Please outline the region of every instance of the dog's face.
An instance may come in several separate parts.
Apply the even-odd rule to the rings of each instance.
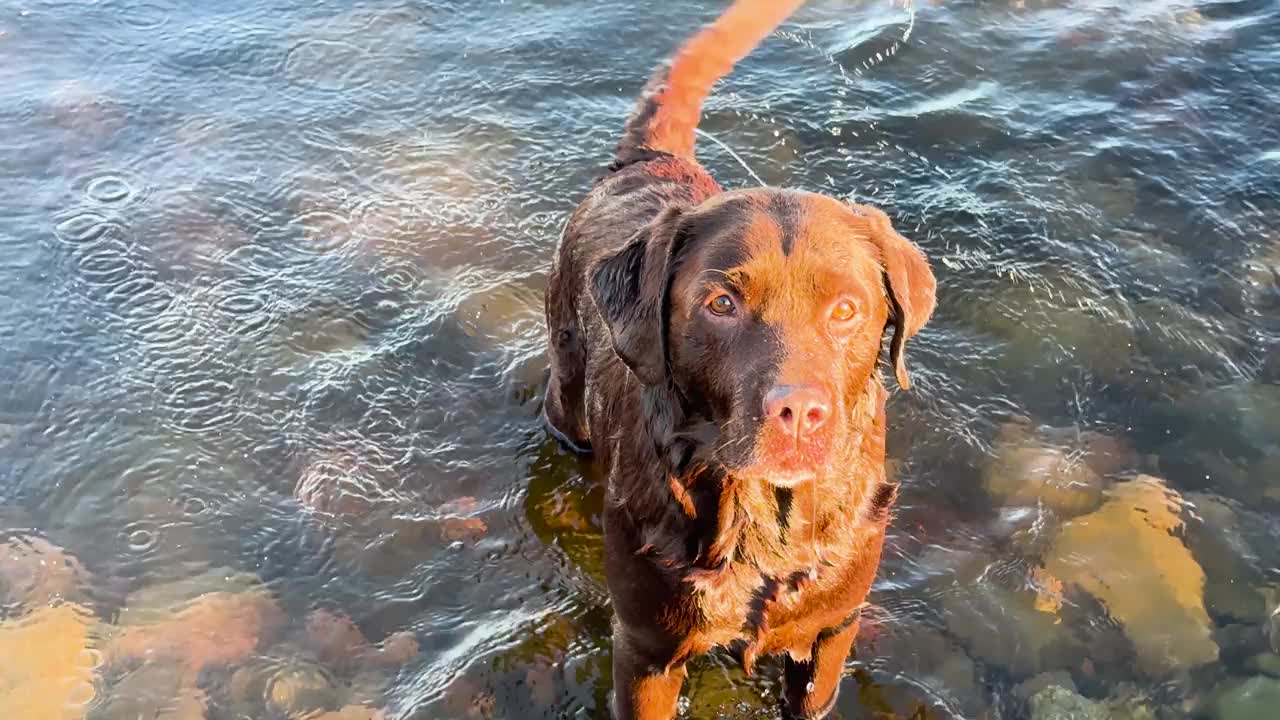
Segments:
[[[857,440],[850,418],[875,372],[884,328],[891,323],[896,327],[892,353],[900,384],[908,384],[902,351],[905,340],[923,325],[934,306],[934,279],[923,254],[893,230],[884,214],[870,208],[854,208],[817,194],[761,189],[720,195],[689,211],[668,211],[615,255],[602,262],[593,277],[594,298],[610,327],[617,353],[644,384],[671,388],[686,427],[672,430],[699,443],[694,453],[736,475],[790,487],[840,468]]]

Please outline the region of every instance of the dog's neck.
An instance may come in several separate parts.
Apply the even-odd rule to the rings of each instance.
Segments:
[[[852,454],[840,472],[783,490],[759,478],[736,477],[698,451],[709,446],[698,436],[708,425],[688,415],[666,387],[643,388],[646,424],[640,429],[650,442],[631,445],[638,448],[651,448],[651,457],[618,459],[639,467],[662,467],[663,478],[632,476],[633,486],[614,489],[614,501],[623,506],[642,539],[638,554],[651,556],[657,564],[710,578],[722,577],[733,565],[744,565],[779,579],[818,572],[823,565],[842,564],[841,551],[845,544],[829,541],[855,523],[882,525],[896,496],[896,486],[885,483],[883,435],[874,431],[877,423],[883,423],[885,391],[877,375],[872,375],[850,413]]]

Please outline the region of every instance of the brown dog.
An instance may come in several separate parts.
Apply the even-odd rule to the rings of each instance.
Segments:
[[[882,335],[892,325],[890,356],[900,387],[909,385],[902,349],[934,311],[935,280],[923,254],[895,231],[884,213],[810,193],[773,189],[724,192],[693,158],[694,133],[703,100],[713,84],[801,4],[801,0],[736,0],[715,24],[698,34],[651,81],[626,127],[612,166],[570,217],[545,296],[552,371],[543,410],[553,435],[579,454],[593,452],[609,471],[604,522],[608,584],[614,608],[614,712],[620,720],[673,718],[688,658],[720,645],[739,651],[748,673],[760,655],[785,653],[785,710],[794,717],[819,718],[830,712],[876,569],[896,488],[884,478],[885,391],[877,367]]]

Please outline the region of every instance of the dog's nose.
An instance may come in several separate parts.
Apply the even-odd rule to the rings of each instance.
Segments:
[[[819,387],[808,385],[799,386],[783,385],[774,388],[765,396],[764,407],[766,422],[775,423],[789,437],[800,439],[814,432],[826,422],[830,413],[830,404],[829,395]]]

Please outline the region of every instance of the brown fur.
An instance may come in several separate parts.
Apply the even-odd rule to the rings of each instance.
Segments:
[[[737,0],[717,23],[684,46],[670,70],[656,75],[628,123],[614,163],[569,219],[549,282],[546,303],[551,371],[544,409],[549,428],[568,447],[594,456],[609,471],[604,518],[606,567],[614,612],[614,678],[618,718],[672,718],[689,658],[721,645],[737,650],[750,673],[758,656],[786,654],[786,710],[794,717],[821,718],[833,705],[845,659],[857,632],[857,615],[874,578],[896,488],[885,480],[885,391],[877,368],[883,331],[892,325],[891,359],[900,385],[907,386],[904,343],[924,325],[934,308],[934,278],[922,253],[897,233],[883,213],[810,193],[772,189],[723,192],[692,157],[693,131],[703,97],[714,82],[801,2]],[[732,298],[733,312],[723,315],[708,309],[719,294]],[[809,413],[810,425],[788,424],[792,405]],[[832,312],[842,302],[850,303],[852,318],[838,322]]]

